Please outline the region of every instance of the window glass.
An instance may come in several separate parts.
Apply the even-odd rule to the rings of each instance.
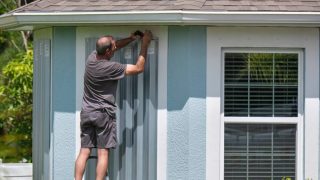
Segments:
[[[224,112],[225,116],[230,116],[261,117],[297,117],[298,113],[298,53],[238,53],[229,52],[225,53],[224,66]]]
[[[277,180],[285,178],[291,178],[291,180],[296,179],[296,125],[290,124],[226,124],[225,129],[224,165],[224,180],[258,180],[262,179],[271,180]]]

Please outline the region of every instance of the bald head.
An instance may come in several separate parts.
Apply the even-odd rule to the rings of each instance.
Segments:
[[[100,55],[101,56],[105,54],[107,49],[111,49],[112,47],[112,40],[113,40],[112,36],[104,36],[102,37],[101,37],[97,40],[96,45],[97,56],[98,55]]]

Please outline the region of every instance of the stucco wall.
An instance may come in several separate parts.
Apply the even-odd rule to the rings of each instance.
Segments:
[[[75,129],[76,125],[75,121],[76,95],[75,96],[76,88],[76,57],[76,31],[76,27],[53,27],[52,58],[52,110],[53,132],[53,172],[53,179],[72,179],[74,175],[74,155],[76,150],[75,147]]]
[[[186,27],[178,26],[171,26],[168,31],[168,77],[167,82],[168,96],[167,100],[168,108],[168,141],[167,180],[184,180],[188,179],[201,180],[205,179],[205,166],[206,162],[205,153],[205,135],[206,133],[205,128],[206,120],[205,115],[206,99],[206,27],[198,26],[200,27],[190,26]]]
[[[221,115],[222,79],[222,64],[221,56],[222,48],[229,47],[299,48],[304,50],[304,95],[302,124],[304,129],[298,131],[299,150],[298,165],[299,177],[319,178],[319,63],[319,30],[314,28],[274,28],[232,27],[182,26],[170,26],[160,31],[164,40],[160,39],[161,54],[159,56],[159,86],[158,93],[161,104],[159,108],[164,115],[158,116],[158,140],[157,164],[159,180],[184,180],[189,179],[200,180],[223,179],[223,123]],[[51,154],[49,153],[53,179],[64,179],[68,177],[73,178],[74,162],[77,152],[76,142],[80,140],[76,130],[78,117],[76,116],[81,98],[83,65],[76,62],[76,56],[82,53],[76,40],[89,35],[102,34],[107,30],[103,27],[95,31],[93,27],[80,28],[72,27],[54,27],[52,33],[52,57],[51,68],[52,72],[51,93],[51,132],[42,132],[50,134]],[[117,32],[128,27],[112,27],[110,32]],[[123,34],[127,35],[127,31],[123,30]],[[272,121],[265,121],[269,123],[276,123]]]

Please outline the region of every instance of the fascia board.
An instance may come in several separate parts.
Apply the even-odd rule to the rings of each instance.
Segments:
[[[309,24],[320,25],[320,14],[286,14],[288,13],[278,14],[274,13],[264,14],[256,13],[258,14],[246,13],[242,13],[234,14],[231,13],[229,14],[184,14],[182,21],[188,23],[195,23],[218,24],[254,24],[273,24],[279,26],[286,24]]]
[[[14,27],[19,25],[16,17],[11,15],[9,16],[0,16],[0,29],[7,29],[11,27]]]
[[[7,29],[17,28],[25,26],[51,26],[62,25],[66,26],[91,25],[103,25],[107,24],[120,25],[135,25],[140,24],[165,25],[163,24],[172,25],[233,25],[251,25],[286,26],[301,26],[320,27],[320,13],[316,12],[206,12],[184,11],[134,11],[126,12],[59,12],[41,13],[37,12],[33,13],[15,13],[8,15],[0,16],[0,28]]]

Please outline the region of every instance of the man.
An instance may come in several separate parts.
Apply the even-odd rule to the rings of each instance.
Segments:
[[[115,100],[118,80],[122,78],[126,75],[135,75],[144,71],[144,65],[146,60],[148,47],[153,35],[149,30],[142,33],[138,31],[129,37],[121,40],[115,41],[112,36],[104,36],[98,39],[96,43],[96,50],[88,57],[84,77],[84,93],[81,114],[81,149],[75,164],[75,180],[82,180],[83,174],[85,170],[86,162],[91,152],[92,148],[97,147],[98,159],[96,171],[96,180],[104,180],[107,172],[108,164],[109,148],[115,148],[117,143],[116,130],[116,116],[115,118],[116,109]],[[113,56],[115,51],[120,49],[136,39],[139,35],[142,40],[141,49],[135,65],[131,64],[121,64],[110,60]]]

